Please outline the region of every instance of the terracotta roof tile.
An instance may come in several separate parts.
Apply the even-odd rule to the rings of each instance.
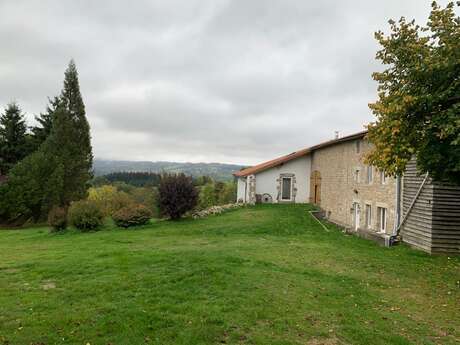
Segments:
[[[367,133],[367,131],[363,131],[357,133],[340,138],[327,141],[314,146],[297,151],[284,156],[279,157],[272,160],[268,161],[262,163],[233,173],[233,175],[238,177],[242,177],[254,174],[268,169],[274,167],[281,165],[291,160],[307,155],[316,150],[330,146],[340,143],[364,137]]]

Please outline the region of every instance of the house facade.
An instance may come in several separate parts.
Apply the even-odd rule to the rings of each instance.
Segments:
[[[375,234],[383,239],[394,234],[397,215],[397,196],[398,192],[397,179],[388,176],[374,167],[364,163],[364,155],[371,149],[371,145],[364,139],[365,132],[361,132],[330,143],[319,145],[311,149],[312,171],[311,170],[310,202],[319,206],[328,220],[366,236]]]
[[[234,173],[237,178],[237,201],[245,203],[254,203],[258,202],[271,203],[307,203],[309,200],[309,181],[311,166],[311,159],[307,151],[299,151],[259,165]]]
[[[402,177],[394,178],[365,163],[363,158],[373,147],[365,138],[367,132],[361,132],[325,142],[255,166],[235,173],[238,181],[238,201],[246,203],[268,202],[279,203],[288,202],[316,204],[322,211],[326,219],[343,227],[349,231],[388,245],[400,238],[410,245],[431,253],[460,253],[460,187],[435,183],[428,178],[417,174],[415,160],[408,165],[407,171]]]

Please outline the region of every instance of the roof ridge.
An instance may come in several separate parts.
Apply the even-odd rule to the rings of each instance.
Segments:
[[[367,133],[367,130],[359,132],[339,138],[326,141],[313,146],[295,151],[289,154],[284,155],[261,163],[251,167],[249,167],[233,173],[234,176],[238,176],[242,177],[246,176],[263,171],[268,169],[285,163],[289,161],[306,155],[311,153],[312,151],[339,143],[355,139],[360,137],[364,137]]]

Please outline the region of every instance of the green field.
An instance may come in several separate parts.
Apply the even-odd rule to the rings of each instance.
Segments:
[[[331,225],[328,233],[308,214],[306,205],[263,205],[230,211],[222,215],[200,220],[158,221],[145,227],[132,230],[121,230],[108,225],[101,231],[87,234],[70,231],[60,234],[50,234],[46,228],[0,231],[0,344],[113,344],[329,344],[458,344],[460,340],[460,259],[446,256],[430,256],[402,245],[384,249],[371,242],[344,234]]]

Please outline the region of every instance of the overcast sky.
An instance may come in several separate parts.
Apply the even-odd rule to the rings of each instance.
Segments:
[[[336,129],[343,135],[359,131],[373,118],[367,104],[376,98],[376,84],[371,78],[371,73],[380,68],[374,58],[378,47],[372,34],[379,29],[387,31],[389,18],[408,17],[424,24],[428,16],[431,0],[389,0],[307,1],[270,0],[96,1],[41,1],[0,0],[0,104],[2,108],[11,100],[17,100],[30,120],[47,106],[47,98],[58,94],[62,88],[63,74],[70,59],[75,58],[80,77],[80,84],[92,133],[93,148],[96,158],[140,160],[157,160],[253,164],[332,138]]]

